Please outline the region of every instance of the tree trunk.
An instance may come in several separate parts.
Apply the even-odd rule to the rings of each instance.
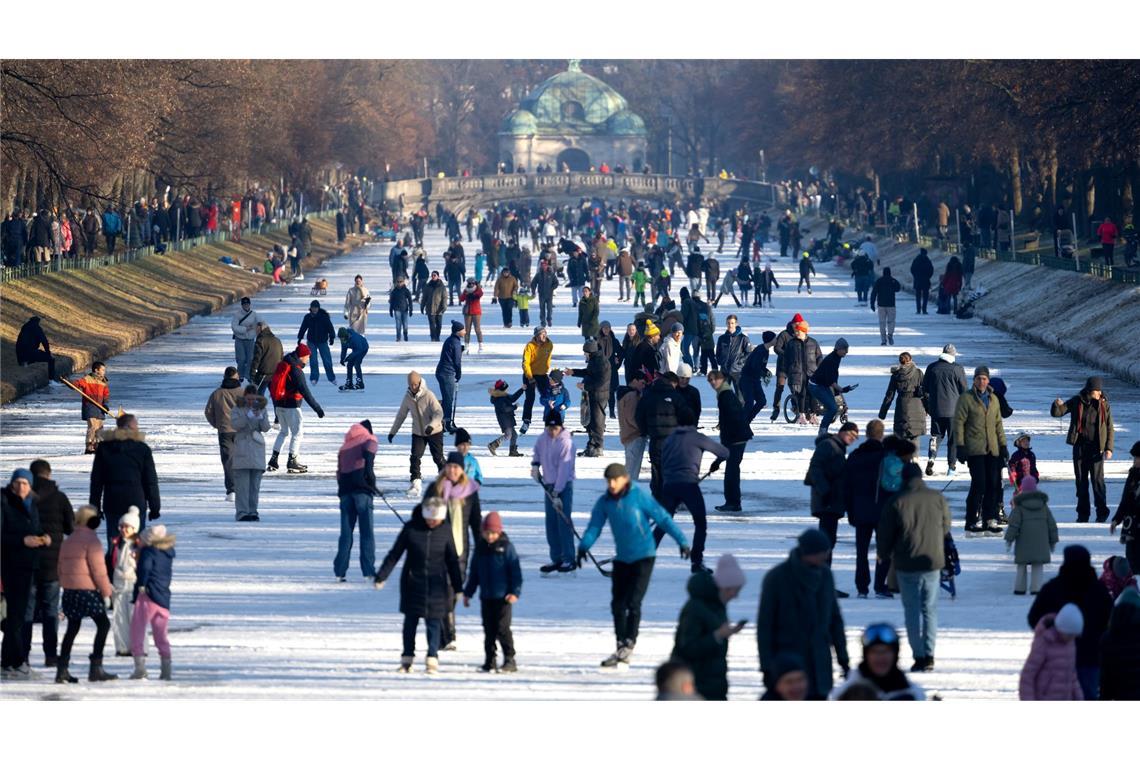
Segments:
[[[1020,154],[1019,148],[1015,146],[1010,159],[1011,183],[1011,199],[1012,209],[1015,216],[1021,215],[1023,205],[1021,179]]]
[[[1058,200],[1057,186],[1059,165],[1055,140],[1050,139],[1047,155],[1047,167],[1051,207],[1056,207]]]

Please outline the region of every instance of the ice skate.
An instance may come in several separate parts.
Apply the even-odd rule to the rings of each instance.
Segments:
[[[414,658],[410,656],[402,656],[399,667],[397,669],[397,673],[411,674]]]
[[[560,564],[559,562],[552,562],[540,567],[540,572],[543,577],[548,577],[558,572]]]
[[[430,675],[438,674],[439,670],[438,661],[438,657],[429,657],[426,658],[425,674]]]
[[[279,468],[279,463],[278,458],[280,452],[274,451],[267,464],[267,468],[266,468],[268,472],[276,472]]]
[[[417,478],[412,481],[410,486],[407,490],[405,495],[409,498],[417,498],[421,495],[422,483],[422,479]]]
[[[287,472],[297,474],[306,473],[308,470],[307,466],[301,464],[295,455],[290,455],[287,461]]]
[[[499,448],[500,444],[498,440],[491,442],[488,446],[488,452],[493,456],[497,456],[497,449]]]

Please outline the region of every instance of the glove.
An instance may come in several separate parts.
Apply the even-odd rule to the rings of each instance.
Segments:
[[[390,444],[393,443],[394,439],[394,434],[389,433],[391,434],[388,434],[387,439]]]
[[[531,478],[537,482],[538,484],[543,485],[540,468],[538,465],[532,465],[531,470]]]
[[[710,473],[715,472],[719,470],[724,460],[720,458],[717,458],[710,467]]]
[[[152,509],[148,511],[148,519],[153,521],[160,518],[160,513],[157,509]]]
[[[1002,466],[1004,466],[1008,463],[1010,456],[1006,445],[1002,445],[999,450],[999,454],[1001,458],[1002,462]]]
[[[957,458],[959,464],[965,464],[967,463],[967,459],[965,455],[960,453],[959,454]]]
[[[580,547],[577,552],[576,560],[576,564],[579,569],[583,567],[585,561],[588,555],[587,550]]]
[[[691,553],[690,547],[686,546],[680,546],[680,554],[681,558],[686,560],[690,559]]]
[[[323,409],[318,409],[317,411],[317,415],[319,419],[323,419],[325,417],[325,413]]]
[[[842,393],[847,394],[845,393],[850,393],[854,388],[854,386],[844,386],[841,390]],[[880,418],[882,417],[881,415]]]
[[[429,437],[434,434],[433,429],[433,428],[429,426],[425,428],[425,436]]]

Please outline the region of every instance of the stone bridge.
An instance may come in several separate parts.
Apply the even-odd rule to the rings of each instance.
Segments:
[[[553,205],[574,204],[586,197],[613,200],[649,199],[712,203],[728,200],[756,206],[774,207],[785,203],[783,188],[769,183],[735,179],[681,177],[653,174],[572,172],[544,174],[509,174],[484,176],[431,178],[390,181],[373,185],[372,204],[387,202],[389,209],[411,211],[428,204],[442,202],[447,209],[461,216],[471,207],[488,207],[498,202],[540,200]]]

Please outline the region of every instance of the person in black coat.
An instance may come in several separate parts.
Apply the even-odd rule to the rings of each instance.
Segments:
[[[647,387],[638,402],[635,412],[636,425],[642,434],[649,437],[649,451],[651,467],[651,492],[660,502],[663,477],[661,462],[664,442],[678,425],[677,416],[677,405],[681,402],[681,398],[676,392],[677,379],[675,375],[668,374],[660,377]]]
[[[101,444],[97,447],[90,477],[89,503],[100,511],[106,525],[108,547],[118,532],[119,519],[134,505],[140,508],[140,532],[145,527],[147,519],[154,520],[160,518],[161,504],[158,482],[152,451],[145,441],[145,435],[138,430],[137,420],[134,415],[125,414],[116,419],[116,430],[104,431]]]
[[[335,374],[333,370],[331,350],[336,334],[329,313],[321,307],[319,300],[313,300],[299,328],[297,340],[299,345],[304,340],[313,356],[309,382],[315,383],[319,381],[319,366],[315,355],[319,355],[324,366],[329,382],[335,383]],[[273,369],[280,360],[280,355],[272,359]],[[272,375],[272,367],[268,373],[260,373]],[[259,331],[258,341],[262,336]]]
[[[847,459],[841,481],[843,500],[849,522],[856,532],[856,559],[855,584],[859,598],[867,598],[871,585],[871,576],[868,555],[872,538],[879,523],[883,506],[889,494],[879,487],[880,466],[886,453],[883,445],[884,425],[881,420],[873,419],[868,423],[866,431],[867,439]],[[877,597],[888,598],[887,577],[889,560],[881,562],[877,560],[874,575],[874,591]]]
[[[28,677],[26,658],[27,647],[24,642],[24,616],[42,550],[51,544],[51,539],[40,526],[36,495],[32,489],[34,477],[28,469],[16,469],[0,499],[0,576],[9,611],[3,622],[3,641],[0,647],[0,660],[6,676]]]
[[[49,380],[56,380],[55,361],[50,349],[50,345],[41,325],[39,316],[32,316],[21,328],[15,346],[17,361],[20,366],[43,362],[48,364]]]
[[[420,617],[424,619],[428,644],[427,672],[437,672],[443,619],[447,616],[452,589],[461,589],[463,585],[459,561],[450,526],[444,525],[448,507],[443,499],[429,498],[413,510],[412,516],[403,527],[374,580],[377,589],[381,589],[403,555],[407,553],[400,579],[400,598],[399,611],[405,615],[400,672],[411,672],[415,651],[414,641]]]
[[[620,384],[619,369],[622,365],[622,347],[613,331],[611,323],[603,320],[599,325],[599,329],[596,339],[602,354],[611,369],[608,398],[608,414],[611,419],[616,418],[616,392]]]
[[[811,488],[811,515],[819,519],[819,529],[827,535],[833,549],[836,543],[838,523],[846,511],[843,496],[842,479],[845,467],[847,447],[858,439],[858,428],[855,423],[847,422],[840,427],[838,433],[819,437],[803,482]]]
[[[59,490],[51,477],[52,471],[49,463],[44,460],[34,460],[29,467],[34,477],[33,488],[37,497],[36,503],[41,530],[51,538],[51,543],[41,548],[38,567],[35,572],[32,590],[32,607],[39,610],[43,628],[43,649],[45,656],[45,667],[56,667],[60,602],[58,559],[64,537],[72,533],[75,525],[74,511],[66,494]],[[30,620],[25,623],[24,640],[26,660],[30,660],[29,654],[32,642],[33,624]]]
[[[725,470],[725,483],[724,487],[725,503],[714,509],[723,512],[741,512],[740,467],[748,442],[753,436],[750,425],[744,414],[743,408],[736,394],[727,380],[727,376],[722,371],[710,371],[706,377],[717,398],[719,428],[721,443],[728,448],[730,452]]]
[[[741,390],[744,397],[744,412],[750,424],[767,404],[767,399],[764,387],[764,380],[771,377],[771,371],[766,367],[770,355],[768,347],[777,336],[773,331],[765,331],[762,335],[762,342],[754,346],[748,355],[741,372],[740,381]]]
[[[586,449],[578,455],[589,457],[601,457],[604,450],[604,441],[606,418],[606,408],[610,392],[612,369],[610,362],[605,358],[597,341],[592,337],[584,342],[583,351],[587,359],[587,367],[580,369],[564,369],[566,375],[582,378],[583,405],[588,411],[587,423],[588,443]]]
[[[1110,521],[1110,534],[1115,534],[1117,528],[1121,528],[1121,540],[1125,546],[1125,554],[1134,575],[1140,574],[1140,441],[1133,443],[1130,452],[1134,462],[1128,472],[1118,507]]]
[[[1041,618],[1047,614],[1059,612],[1066,603],[1075,603],[1081,610],[1084,621],[1083,631],[1076,641],[1078,678],[1086,700],[1097,700],[1100,676],[1100,640],[1106,629],[1113,604],[1109,591],[1098,580],[1088,551],[1083,545],[1070,545],[1065,547],[1063,554],[1064,558],[1057,577],[1050,580],[1042,587],[1029,611],[1027,619],[1030,629],[1034,629]]]
[[[1100,643],[1100,688],[1099,699],[1104,700],[1140,700],[1140,593],[1134,588],[1127,588],[1119,597],[1111,613],[1107,631]]]
[[[912,263],[910,268],[915,296],[916,314],[928,314],[927,309],[931,282],[934,272],[933,265],[925,248],[921,248],[919,253]]]

